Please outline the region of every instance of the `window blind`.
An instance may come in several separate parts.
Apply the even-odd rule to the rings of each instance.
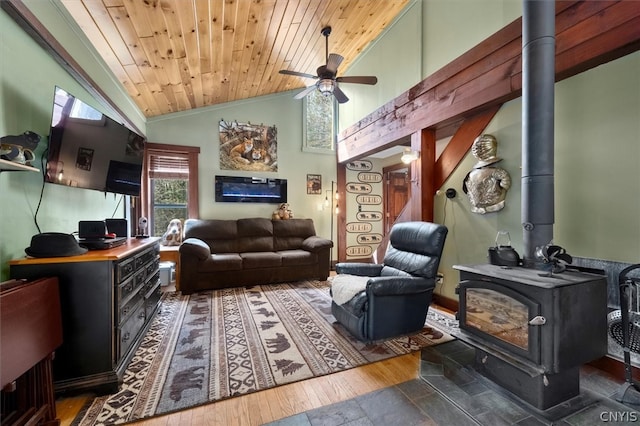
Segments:
[[[150,178],[164,178],[189,179],[189,154],[185,153],[175,153],[157,152],[159,153],[150,152],[148,157],[149,161],[149,165],[148,169]]]

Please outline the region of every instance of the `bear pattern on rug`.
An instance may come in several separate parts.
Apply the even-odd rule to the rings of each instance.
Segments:
[[[155,409],[163,411],[167,411],[177,407],[197,405],[206,401],[206,394],[202,396],[203,392],[207,387],[209,372],[208,364],[211,332],[211,299],[204,294],[194,294],[191,298],[182,321],[183,325],[176,343],[175,350],[167,375],[167,386],[163,389],[160,400],[161,404]]]
[[[419,350],[425,347],[451,340],[451,336],[427,325],[420,333],[395,339],[371,343],[360,342],[348,333],[332,316],[328,281],[310,281],[218,290],[192,294],[164,293],[158,316],[153,319],[149,335],[145,336],[125,375],[121,391],[114,395],[96,398],[89,409],[74,421],[74,425],[91,426],[123,423],[199,405],[221,399],[257,391],[283,384],[332,373]]]

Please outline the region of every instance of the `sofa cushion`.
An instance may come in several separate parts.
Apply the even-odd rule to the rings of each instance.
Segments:
[[[236,220],[225,220],[215,219],[211,220],[189,219],[185,221],[184,228],[185,239],[194,237],[202,240],[208,244],[212,253],[236,253],[239,251],[237,247],[238,237],[238,229]]]
[[[246,253],[240,253],[240,257],[242,258],[242,263],[243,269],[270,268],[278,267],[282,266],[281,257],[279,253],[273,252],[250,252]]]
[[[208,245],[203,241],[199,239],[195,238],[188,238],[183,242],[179,248],[180,255],[184,255],[193,256],[199,260],[205,260],[210,257],[211,253]]]
[[[333,247],[333,242],[330,240],[316,236],[311,236],[302,241],[301,246],[302,249],[313,252],[317,252],[322,250],[326,248],[330,248]]]
[[[252,218],[250,219],[238,219],[237,224],[238,234],[237,251],[241,253],[248,252],[274,252],[273,235],[273,227],[271,219],[259,218]]]
[[[318,262],[317,254],[304,250],[285,250],[277,252],[281,255],[282,261],[282,266],[296,266],[313,265]]]
[[[235,253],[222,253],[211,255],[207,260],[202,263],[198,272],[232,271],[233,270],[242,270],[243,266],[243,261],[239,254]]]
[[[290,220],[276,220],[272,221],[273,225],[274,245],[274,250],[278,251],[285,250],[298,249],[302,246],[302,242],[308,237],[316,235],[312,219],[294,219]]]

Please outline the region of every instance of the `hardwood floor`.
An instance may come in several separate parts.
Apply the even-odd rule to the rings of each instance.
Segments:
[[[400,356],[337,373],[285,385],[246,395],[232,398],[182,411],[137,422],[134,424],[154,426],[168,425],[193,426],[230,425],[250,426],[259,425],[306,411],[350,399],[380,389],[398,384],[419,377],[420,351]],[[57,414],[62,426],[70,425],[77,414],[90,397],[86,395],[56,400]]]

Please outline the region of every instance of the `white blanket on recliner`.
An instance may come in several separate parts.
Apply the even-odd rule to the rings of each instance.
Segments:
[[[337,305],[341,305],[347,302],[360,292],[366,289],[366,284],[370,277],[364,276],[358,276],[346,274],[339,274],[329,278],[331,285],[331,292],[333,300]]]

